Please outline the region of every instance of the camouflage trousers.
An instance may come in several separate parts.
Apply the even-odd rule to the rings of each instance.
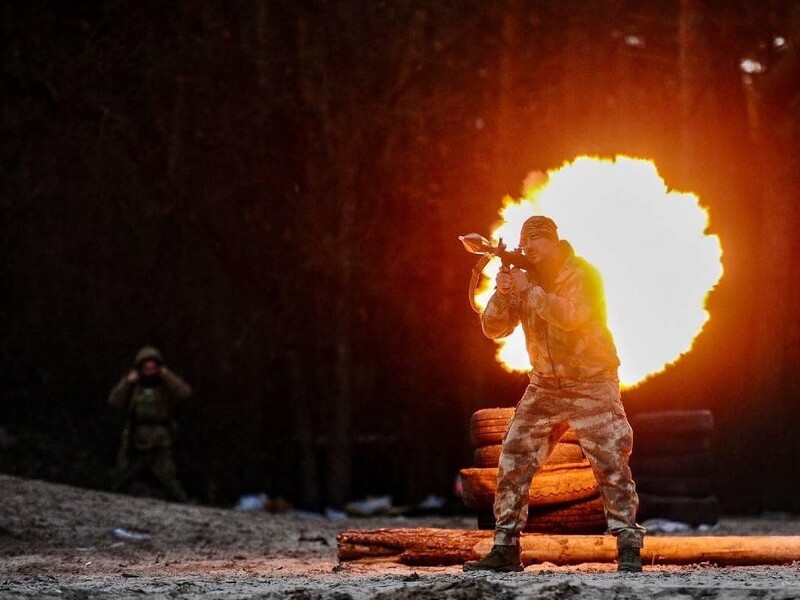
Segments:
[[[132,482],[142,475],[150,474],[168,495],[169,499],[182,502],[187,500],[187,494],[178,480],[176,463],[173,456],[171,447],[155,447],[148,449],[126,449],[119,454],[117,465],[112,481],[112,490],[124,492]]]
[[[568,428],[574,431],[590,464],[601,491],[609,533],[617,537],[618,546],[641,547],[644,529],[635,522],[638,505],[638,498],[628,463],[632,448],[632,431],[622,405],[617,380],[595,379],[560,387],[549,387],[540,383],[531,383],[518,404],[513,418],[505,437],[500,458],[494,512],[496,520],[495,543],[505,545],[518,543],[520,533],[526,522],[528,513],[528,490],[532,479]]]

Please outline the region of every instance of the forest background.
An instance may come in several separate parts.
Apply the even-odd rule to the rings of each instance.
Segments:
[[[196,390],[192,407],[182,418],[178,448],[181,473],[192,496],[210,504],[231,504],[240,494],[262,491],[314,510],[371,494],[391,494],[397,504],[418,502],[430,493],[452,497],[456,471],[472,462],[467,426],[473,410],[516,404],[525,376],[503,371],[467,302],[466,286],[475,257],[465,253],[456,236],[470,231],[488,234],[504,195],[517,196],[528,172],[555,168],[583,153],[611,158],[620,153],[653,160],[670,188],[697,193],[710,215],[709,231],[722,239],[725,276],[707,300],[711,318],[689,355],[623,397],[629,416],[648,410],[708,408],[715,414],[716,491],[725,512],[800,511],[795,485],[800,457],[800,333],[797,271],[800,5],[790,0],[498,1],[461,0],[81,1],[5,1],[0,9],[0,238],[2,293],[0,297],[0,471],[106,490],[122,420],[106,406],[106,396],[142,344],[154,343]]]

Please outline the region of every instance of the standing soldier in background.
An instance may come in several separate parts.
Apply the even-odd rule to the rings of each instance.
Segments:
[[[175,420],[178,408],[190,398],[192,392],[188,384],[165,366],[161,353],[153,346],[146,346],[137,353],[132,368],[111,391],[108,401],[113,408],[126,411],[126,420],[121,439],[117,460],[117,467],[112,486],[116,490],[123,490],[140,474],[150,472],[173,500],[185,501],[187,496],[177,477],[177,469],[173,451],[174,434],[176,426]]]
[[[621,401],[617,371],[619,362],[614,342],[607,324],[602,282],[599,274],[588,262],[576,256],[570,244],[558,238],[556,224],[547,217],[533,216],[523,224],[519,243],[532,268],[528,273],[519,269],[502,269],[496,279],[496,290],[482,315],[482,326],[485,336],[494,339],[508,336],[521,321],[532,368],[529,384],[517,407],[503,444],[498,471],[494,510],[496,525],[493,550],[479,560],[466,562],[463,570],[522,571],[519,538],[527,519],[529,485],[568,427],[573,429],[590,464],[600,487],[609,532],[617,537],[618,571],[637,572],[642,570],[640,552],[644,530],[635,521],[638,499],[628,462],[632,449],[632,432]]]

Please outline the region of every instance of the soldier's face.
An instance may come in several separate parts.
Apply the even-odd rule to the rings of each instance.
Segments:
[[[151,377],[156,375],[159,371],[159,367],[158,363],[154,360],[148,360],[142,363],[141,368],[142,375],[146,377]]]
[[[529,236],[523,240],[522,249],[527,258],[534,264],[539,264],[548,260],[554,256],[558,247],[558,243],[549,238],[540,236],[536,237]]]

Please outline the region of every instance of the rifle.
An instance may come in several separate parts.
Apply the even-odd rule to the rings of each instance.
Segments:
[[[488,240],[479,234],[474,233],[458,236],[466,250],[471,253],[481,255],[481,257],[473,268],[470,281],[469,294],[470,305],[476,313],[481,313],[474,300],[474,294],[481,272],[494,255],[499,257],[504,268],[516,267],[530,272],[534,267],[519,247],[510,251],[500,238],[496,247],[492,246]]]
[[[471,253],[481,255],[497,256],[501,258],[502,263],[504,268],[510,268],[514,266],[524,270],[532,270],[534,267],[523,253],[520,248],[509,251],[501,238],[496,247],[491,246],[491,243],[484,237],[476,233],[470,233],[459,237],[466,250]]]

